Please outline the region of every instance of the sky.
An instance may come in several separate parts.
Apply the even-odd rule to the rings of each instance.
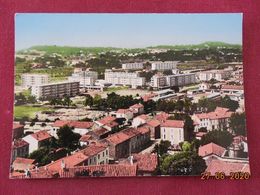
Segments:
[[[61,46],[108,47],[137,48],[160,45],[198,44],[207,41],[221,41],[231,43],[242,44],[242,14],[40,14],[16,14],[15,19],[15,46],[16,50],[25,49],[35,45],[57,45]]]

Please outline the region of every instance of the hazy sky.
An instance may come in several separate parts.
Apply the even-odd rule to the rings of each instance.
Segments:
[[[189,44],[194,44],[206,41],[221,41],[231,43],[237,43],[242,44],[242,14],[16,14],[15,23],[16,50],[27,48],[34,45],[87,46],[102,46],[125,47],[129,48],[153,46],[158,45]]]

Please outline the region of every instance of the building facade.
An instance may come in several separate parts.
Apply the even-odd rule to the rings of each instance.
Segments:
[[[65,96],[74,96],[78,94],[79,92],[79,82],[75,82],[65,81],[66,82],[53,83],[40,85],[36,85],[32,86],[32,89],[31,94],[35,96],[38,99],[47,99],[60,97],[61,98]]]
[[[140,77],[138,73],[136,72],[128,72],[118,71],[106,70],[105,73],[105,81],[112,84],[113,85],[118,85],[131,86],[132,88],[141,87],[145,85],[145,79],[144,77]]]
[[[74,82],[78,82],[80,83],[80,87],[91,86],[93,86],[98,77],[98,73],[94,71],[80,71],[82,72],[78,72],[74,73],[69,77],[68,78],[69,81]]]
[[[21,77],[22,82],[22,86],[28,88],[28,87],[32,87],[34,85],[40,85],[49,83],[49,76],[46,74],[31,74],[25,73],[27,74],[22,74]]]
[[[123,64],[122,65],[122,69],[143,69],[144,65],[143,67],[143,63],[125,63]]]
[[[152,62],[151,65],[151,69],[154,70],[169,70],[176,69],[178,61],[163,61],[165,62],[160,61],[158,62]]]

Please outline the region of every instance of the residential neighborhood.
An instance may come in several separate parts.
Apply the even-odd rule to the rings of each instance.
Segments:
[[[248,137],[246,125],[244,81],[244,69],[242,39],[242,14],[236,14],[96,14],[46,14],[27,14],[20,14],[16,19],[17,27],[15,51],[14,100],[12,138],[11,143],[12,151],[10,157],[10,178],[20,179],[41,178],[78,178],[101,177],[160,176],[200,176],[204,174],[216,175],[220,173],[229,176],[234,173],[250,175]]]

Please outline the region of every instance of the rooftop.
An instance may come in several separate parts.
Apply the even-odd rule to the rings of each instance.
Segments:
[[[28,143],[22,139],[17,139],[19,140],[14,140],[13,143],[12,148],[18,148],[23,147],[28,145],[29,147],[29,143]]]
[[[180,120],[167,120],[160,126],[164,127],[168,127],[179,128],[183,128],[184,126],[184,121]]]
[[[94,123],[93,122],[77,121],[68,121],[56,120],[52,126],[55,127],[64,127],[62,126],[68,125],[70,127],[80,128],[87,129],[92,127]]]
[[[33,134],[30,134],[30,136],[31,136],[36,139],[36,140],[41,141],[48,139],[52,137],[46,130],[42,130],[42,131],[37,132]]]
[[[203,156],[202,157],[212,154],[214,154],[218,156],[222,156],[223,152],[224,154],[225,148],[222,147],[212,142],[210,143],[199,147],[199,156]]]

